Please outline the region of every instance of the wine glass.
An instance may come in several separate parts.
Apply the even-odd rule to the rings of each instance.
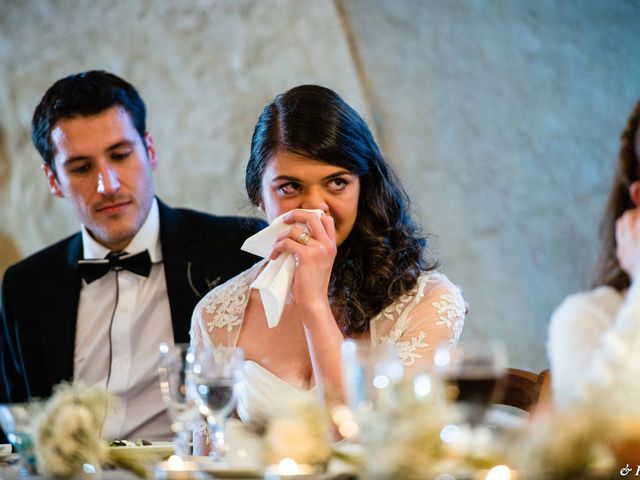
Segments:
[[[362,429],[367,425],[377,423],[371,419],[385,411],[397,402],[395,388],[403,376],[403,366],[398,354],[397,348],[391,344],[375,344],[366,338],[358,340],[349,339],[344,341],[341,347],[341,354],[343,373],[343,382],[349,415],[345,415],[342,411],[334,411],[333,418],[337,425],[339,433],[344,437],[351,440],[355,440],[363,435]]]
[[[368,340],[354,340],[350,339],[342,343],[341,352],[343,366],[343,372],[349,407],[354,411],[365,413],[377,408],[383,407],[388,400],[389,389],[403,377],[403,366],[398,356],[394,345],[388,344],[373,344]]]
[[[163,342],[159,346],[160,357],[159,370],[158,370],[161,392],[171,420],[171,428],[175,435],[174,442],[175,454],[185,460],[190,454],[189,443],[191,439],[192,432],[199,419],[198,407],[189,393],[187,380],[191,372],[195,357],[188,344],[180,343],[173,345]]]
[[[445,392],[448,400],[455,402],[459,405],[467,423],[473,428],[482,423],[486,412],[490,404],[498,400],[501,392],[501,385],[506,369],[506,355],[504,345],[496,340],[488,341],[473,341],[458,345],[455,349],[451,350],[448,344],[439,346],[434,357],[434,365],[445,385]]]
[[[212,446],[210,457],[217,462],[224,461],[227,448],[224,436],[224,431],[226,420],[235,407],[237,391],[240,386],[242,368],[244,361],[244,355],[241,348],[219,346],[197,354],[195,358],[189,388],[199,408],[200,413],[205,416],[211,432]]]
[[[19,456],[20,476],[27,476],[36,473],[36,462],[30,428],[31,412],[34,406],[26,403],[16,403],[12,404],[0,404],[0,425]]]

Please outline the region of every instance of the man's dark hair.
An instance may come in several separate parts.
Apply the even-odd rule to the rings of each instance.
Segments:
[[[103,71],[94,70],[71,75],[57,81],[47,90],[34,112],[32,120],[32,140],[34,145],[47,165],[55,172],[55,166],[53,161],[54,151],[50,136],[52,129],[58,120],[82,116],[89,116],[98,114],[114,106],[120,106],[128,112],[139,135],[144,138],[146,130],[146,107],[137,90],[129,83],[116,75]]]

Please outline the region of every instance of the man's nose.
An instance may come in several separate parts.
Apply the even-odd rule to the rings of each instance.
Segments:
[[[120,188],[120,184],[118,178],[117,173],[114,169],[110,168],[102,168],[98,174],[97,183],[97,192],[103,194],[108,194],[116,192]]]

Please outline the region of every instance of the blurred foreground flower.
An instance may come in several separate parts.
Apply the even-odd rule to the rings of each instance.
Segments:
[[[621,418],[607,408],[606,403],[600,402],[574,404],[569,408],[548,412],[535,418],[516,434],[509,455],[514,465],[525,471],[534,478],[546,478],[563,479],[586,478],[595,473],[614,471],[615,467],[612,446],[627,436],[621,428]]]
[[[328,427],[328,417],[326,412],[319,404],[315,396],[306,395],[285,403],[281,411],[275,413],[268,421],[265,442],[266,461],[270,464],[276,464],[287,457],[294,460],[299,464],[306,464],[322,468],[326,465],[331,455]]]
[[[111,395],[105,389],[76,384],[72,385],[64,383],[55,388],[55,393],[44,405],[42,409],[34,419],[33,429],[35,436],[35,453],[39,468],[42,472],[58,477],[69,477],[82,473],[84,464],[90,464],[98,469],[108,459],[108,446],[100,437],[101,428],[108,408],[113,400]]]
[[[118,399],[101,387],[88,387],[80,383],[62,383],[55,387],[53,396],[39,407],[33,420],[31,429],[34,433],[34,448],[39,471],[52,476],[66,478],[80,476],[84,473],[94,474],[100,472],[101,466],[107,464],[128,470],[141,477],[147,476],[150,471],[149,466],[162,459],[164,455],[157,452],[143,450],[132,453],[130,449],[110,448],[107,441],[101,437],[101,429],[108,410]]]
[[[432,378],[425,376],[401,383],[393,393],[392,401],[387,402],[385,408],[380,408],[364,415],[359,415],[358,421],[361,433],[360,438],[368,453],[366,459],[366,478],[420,478],[432,472],[435,464],[447,457],[446,447],[441,440],[441,431],[451,419],[451,410],[444,399],[441,389]],[[429,389],[425,392],[422,383],[429,380]]]

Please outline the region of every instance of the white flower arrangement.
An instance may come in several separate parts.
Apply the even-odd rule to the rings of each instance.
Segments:
[[[113,400],[112,396],[104,389],[79,385],[62,384],[56,387],[54,395],[48,400],[33,421],[35,453],[39,468],[42,472],[58,477],[71,477],[82,472],[84,463],[92,464],[97,468],[108,459],[108,445],[100,436],[101,427],[110,404]]]
[[[524,470],[534,478],[546,476],[559,479],[583,478],[594,472],[618,478],[618,470],[628,463],[634,467],[640,463],[640,418],[634,417],[614,411],[604,402],[595,399],[582,403],[577,403],[566,409],[548,411],[535,417],[520,431],[516,433],[509,456],[513,465]]]
[[[264,442],[266,461],[270,464],[276,464],[287,457],[294,460],[299,464],[305,464],[312,465],[318,468],[324,468],[329,460],[331,455],[328,427],[328,415],[313,395],[305,395],[284,403],[282,409],[274,414],[268,421]]]
[[[451,411],[435,382],[431,383],[430,390],[426,395],[416,391],[414,383],[408,381],[398,385],[392,401],[386,403],[386,408],[381,408],[361,417],[359,421],[361,443],[366,447],[365,468],[365,478],[420,478],[432,472],[435,464],[447,456],[447,451],[440,437],[442,429],[452,418]]]
[[[102,387],[88,387],[80,383],[62,383],[55,387],[53,396],[45,402],[38,403],[31,427],[33,433],[35,455],[39,471],[55,477],[68,478],[83,474],[88,463],[95,472],[101,471],[101,466],[107,464],[129,470],[140,477],[145,477],[149,472],[149,465],[161,460],[161,454],[151,451],[141,451],[132,456],[129,450],[118,448],[110,448],[108,442],[101,437],[101,430],[108,410],[117,402],[117,398]]]

